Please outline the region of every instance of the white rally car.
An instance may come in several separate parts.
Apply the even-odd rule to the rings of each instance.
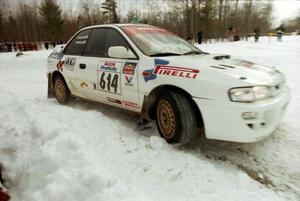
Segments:
[[[48,57],[48,97],[56,97],[59,103],[67,104],[71,96],[86,99],[111,105],[138,113],[145,119],[155,119],[160,134],[170,143],[188,144],[195,138],[197,131],[202,130],[207,138],[212,139],[241,142],[252,142],[260,140],[268,136],[275,130],[290,99],[290,89],[286,86],[284,75],[274,68],[260,65],[247,61],[232,59],[227,55],[214,55],[205,53],[167,30],[148,25],[135,24],[113,24],[87,27],[76,33],[62,49],[58,48]]]

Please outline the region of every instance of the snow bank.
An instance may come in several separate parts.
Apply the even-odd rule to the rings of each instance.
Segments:
[[[299,193],[299,188],[297,184],[299,176],[299,125],[294,117],[300,116],[298,108],[299,98],[297,75],[298,70],[293,68],[300,63],[295,56],[299,50],[295,50],[294,44],[299,42],[299,37],[290,37],[291,42],[284,42],[273,52],[273,44],[262,43],[256,44],[240,42],[208,45],[202,46],[203,49],[223,52],[277,66],[288,75],[289,84],[294,88],[294,98],[282,124],[272,137],[260,143],[252,145],[238,145],[227,143],[211,141],[199,142],[199,148],[181,150],[169,145],[159,138],[156,129],[141,133],[134,132],[136,118],[106,106],[78,101],[69,106],[61,106],[53,99],[49,101],[46,97],[46,81],[45,68],[48,51],[34,52],[28,52],[24,56],[16,58],[14,54],[0,54],[0,89],[1,93],[0,104],[0,160],[6,168],[5,174],[11,195],[15,201],[55,200],[74,201],[115,200],[142,201],[153,200],[160,201],[204,200],[208,201],[217,200],[264,200],[276,201],[283,200],[297,200]],[[262,173],[268,172],[270,178],[274,179],[276,184],[288,185],[291,190],[276,191],[266,187],[254,180],[238,167],[241,164],[254,169],[262,169]],[[225,161],[215,159],[219,157],[227,157]],[[276,178],[284,181],[276,183]],[[289,53],[281,52],[285,48]],[[270,48],[273,53],[267,54]],[[259,162],[253,164],[254,159]]]

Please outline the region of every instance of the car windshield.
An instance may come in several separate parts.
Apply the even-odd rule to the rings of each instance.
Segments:
[[[167,30],[152,26],[140,26],[137,25],[133,26],[123,26],[122,29],[130,38],[135,44],[145,55],[150,56],[173,56],[180,55],[195,54],[199,54],[203,53],[203,52],[183,39],[168,31]]]

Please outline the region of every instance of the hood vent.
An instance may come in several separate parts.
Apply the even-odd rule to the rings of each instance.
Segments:
[[[218,60],[226,59],[230,59],[230,55],[220,55],[218,56],[214,56],[213,59]]]
[[[211,66],[209,67],[220,69],[225,70],[226,68],[219,66]]]
[[[222,64],[218,65],[223,67],[230,68],[236,68],[234,66],[226,65]]]

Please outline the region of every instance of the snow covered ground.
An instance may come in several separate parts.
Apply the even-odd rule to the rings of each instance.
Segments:
[[[300,36],[284,37],[283,42],[271,41],[263,37],[258,44],[252,41],[201,45],[200,49],[213,53],[223,53],[230,54],[234,57],[245,59],[277,67],[286,74],[288,85],[293,89],[293,96],[283,121],[275,132],[268,139],[252,144],[242,144],[200,139],[191,147],[183,149],[166,144],[158,135],[156,128],[142,132],[135,132],[136,117],[106,106],[80,101],[75,102],[68,106],[59,105],[55,99],[46,99],[47,81],[45,71],[46,59],[50,51],[26,52],[24,56],[16,58],[14,53],[0,53],[0,161],[5,168],[6,184],[14,201],[39,201],[43,200],[86,201],[104,200],[117,201],[183,201],[202,200],[209,201],[222,200],[227,201],[240,200],[261,201],[300,200],[300,125],[299,121],[300,113]]]

